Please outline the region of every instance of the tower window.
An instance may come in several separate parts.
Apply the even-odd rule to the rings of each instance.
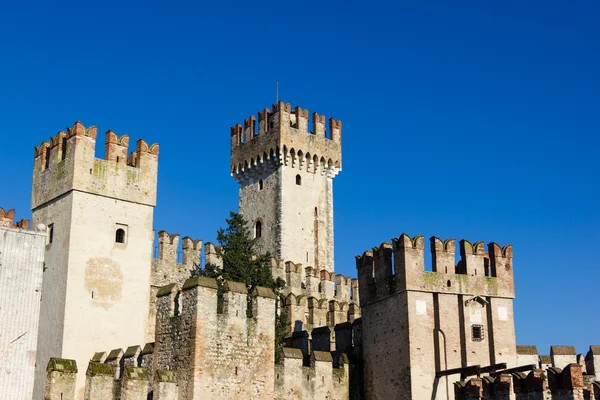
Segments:
[[[481,325],[472,325],[472,341],[478,341],[476,342],[482,341],[484,337],[483,332],[483,326]]]
[[[54,224],[49,224],[47,228],[47,234],[48,232],[47,240],[47,244],[51,244],[53,242]]]
[[[318,217],[318,209],[316,206],[314,209],[314,216],[317,217]]]
[[[125,230],[121,228],[120,228],[116,230],[115,241],[117,243],[125,243]]]
[[[255,225],[255,238],[260,238],[262,235],[262,223],[261,221],[257,221]]]
[[[300,175],[298,175],[300,174],[296,175],[296,185],[301,185],[302,183],[302,179]]]
[[[259,190],[263,190],[263,180],[259,180]]]
[[[65,160],[67,151],[67,140],[68,139],[64,138],[62,140],[61,160]]]
[[[48,146],[45,150],[45,154],[44,169],[48,169],[49,168],[50,160],[50,149]]]

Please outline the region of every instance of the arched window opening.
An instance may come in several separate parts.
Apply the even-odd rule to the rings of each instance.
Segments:
[[[262,225],[261,221],[257,221],[255,225],[255,238],[260,238],[262,235]]]
[[[299,173],[297,176],[296,174],[296,185],[301,185],[302,183],[302,179]]]
[[[115,241],[117,243],[125,243],[125,230],[121,228],[120,228],[116,230]]]
[[[259,180],[259,190],[263,190],[263,180]]]

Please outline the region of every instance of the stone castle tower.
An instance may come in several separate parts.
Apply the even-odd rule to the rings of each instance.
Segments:
[[[486,366],[504,362],[511,368],[517,365],[513,302],[515,296],[512,263],[512,246],[501,247],[491,242],[486,253],[483,242],[460,241],[460,261],[455,264],[455,239],[443,241],[435,236],[430,239],[433,267],[431,273],[424,270],[424,239],[422,235],[411,237],[403,233],[399,238],[368,251],[357,258],[362,316],[365,393],[369,399],[453,399],[453,382],[460,380],[460,374],[437,376],[436,372],[476,365]]]
[[[105,159],[95,159],[96,127],[85,128],[80,122],[35,148],[35,155],[32,194],[33,225],[44,224],[48,227],[42,294],[43,292],[36,369],[35,398],[43,398],[45,369],[50,357],[72,358],[80,365],[85,365],[98,348],[113,348],[126,343],[144,343],[147,326],[150,285],[150,270],[153,241],[153,212],[156,200],[158,144],[150,146],[143,140],[137,140],[135,151],[128,155],[129,136],[118,137],[112,130],[106,133]],[[77,382],[77,399],[82,399],[85,378],[82,373]]]
[[[266,109],[258,114],[258,128],[254,115],[231,129],[231,174],[240,186],[239,212],[249,221],[254,236],[258,238],[257,247],[262,252],[270,252],[274,257],[304,264],[318,270],[334,271],[333,238],[333,203],[332,180],[341,169],[341,122],[329,118],[329,130],[325,130],[325,115],[312,114],[312,131],[309,131],[309,111],[298,107],[292,110],[291,106],[280,101],[273,106],[273,111]]]

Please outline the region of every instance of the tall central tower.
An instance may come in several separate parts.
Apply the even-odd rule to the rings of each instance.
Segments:
[[[324,115],[312,113],[312,131],[308,131],[309,123],[309,111],[298,107],[292,110],[291,105],[281,101],[273,106],[273,112],[267,108],[258,113],[258,128],[254,115],[231,129],[231,174],[240,186],[239,212],[249,221],[260,252],[270,252],[275,257],[334,272],[333,234],[333,201],[332,180],[341,169],[341,122],[330,118],[327,131]]]

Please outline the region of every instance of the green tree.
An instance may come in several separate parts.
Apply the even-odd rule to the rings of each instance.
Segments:
[[[223,292],[223,281],[231,281],[244,283],[250,294],[255,287],[259,286],[272,289],[278,298],[286,282],[280,278],[273,278],[271,268],[271,257],[270,253],[262,254],[257,254],[255,250],[256,239],[252,238],[247,222],[241,214],[230,212],[230,216],[226,220],[227,225],[226,229],[220,228],[217,232],[217,241],[219,245],[216,250],[223,263],[222,268],[212,264],[207,264],[204,269],[199,268],[194,271],[193,275],[206,276],[216,278],[219,285],[219,294],[221,299]],[[276,358],[278,358],[285,339],[289,333],[289,325],[288,316],[284,308],[276,311],[275,322],[275,341]],[[249,313],[252,308],[248,307]]]

